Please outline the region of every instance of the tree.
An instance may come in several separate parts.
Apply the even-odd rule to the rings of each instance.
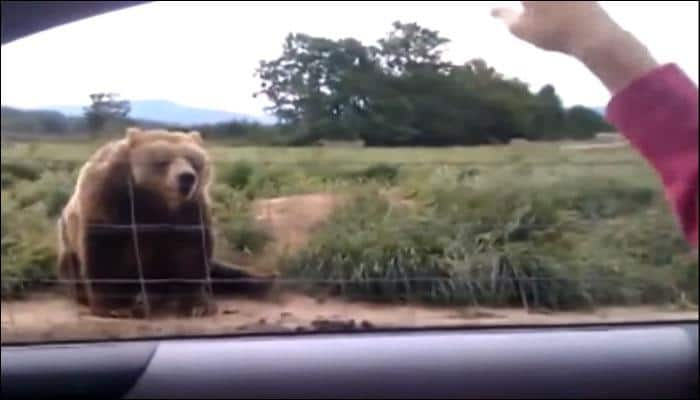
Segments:
[[[302,34],[291,34],[286,37],[281,56],[275,59],[261,62],[256,72],[262,81],[261,90],[255,95],[265,95],[272,103],[270,109],[288,129],[297,132],[298,143],[309,143],[321,139],[363,139],[366,144],[387,146],[410,145],[442,146],[451,145],[475,145],[489,143],[506,143],[513,138],[524,137],[534,140],[553,140],[568,134],[583,138],[605,124],[600,116],[580,109],[565,110],[553,86],[548,85],[533,94],[526,84],[516,79],[507,79],[483,60],[476,59],[459,66],[442,60],[442,46],[449,41],[437,32],[412,23],[395,22],[389,34],[375,45],[367,46],[352,38],[334,40]]]
[[[566,116],[561,101],[552,85],[545,85],[535,96],[535,109],[532,114],[532,120],[531,127],[528,131],[527,138],[531,140],[536,140],[541,139],[548,140],[555,139],[563,133]]]
[[[41,119],[43,131],[52,134],[65,134],[68,130],[69,122],[67,118],[62,113],[47,111],[49,112],[42,112],[42,117]]]
[[[403,23],[397,21],[392,24],[393,29],[387,37],[378,41],[378,47],[373,50],[379,58],[381,64],[388,72],[399,75],[423,67],[436,71],[442,69],[448,65],[443,63],[441,46],[449,42],[448,38],[441,37],[438,31],[426,29],[415,23]]]
[[[614,130],[614,128],[609,124],[595,111],[582,106],[575,106],[566,111],[566,119],[565,128],[568,137],[576,139],[591,139],[596,133]]]
[[[107,122],[111,120],[120,120],[126,118],[131,109],[129,101],[123,100],[118,100],[118,95],[114,93],[96,93],[90,95],[91,105],[84,108],[84,113],[87,124],[91,134],[96,135],[102,130]]]
[[[370,78],[375,68],[367,47],[355,39],[332,40],[301,34],[289,34],[285,40],[282,56],[274,60],[261,62],[256,72],[262,81],[261,90],[255,95],[264,94],[274,103],[269,109],[284,123],[293,124],[310,137],[318,138],[325,135],[342,135],[344,120],[348,119],[353,112],[359,111],[366,106],[366,99],[362,92],[362,87]]]
[[[2,132],[9,132],[27,134],[56,135],[62,135],[71,132],[71,124],[73,119],[67,117],[60,113],[55,111],[33,110],[31,111],[14,109],[10,107],[2,106]]]

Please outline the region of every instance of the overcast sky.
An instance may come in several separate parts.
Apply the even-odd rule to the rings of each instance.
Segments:
[[[280,54],[283,37],[291,31],[332,38],[354,37],[366,43],[373,43],[390,30],[392,21],[414,22],[439,31],[452,41],[445,49],[445,57],[456,64],[480,56],[507,76],[518,77],[537,89],[547,83],[553,83],[567,105],[578,104],[604,107],[609,97],[602,85],[578,63],[564,56],[540,51],[513,38],[500,23],[489,16],[490,8],[510,2],[283,2],[256,3],[158,2],[107,14],[60,27],[2,46],[1,104],[30,108],[52,105],[83,104],[88,101],[87,94],[97,91],[117,92],[127,99],[166,99],[189,105],[259,115],[266,104],[265,99],[253,99],[251,95],[260,85],[253,73],[259,60],[274,58]],[[613,17],[642,40],[661,62],[676,62],[698,83],[698,2],[601,2]]]

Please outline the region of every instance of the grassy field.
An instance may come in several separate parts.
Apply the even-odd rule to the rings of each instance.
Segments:
[[[209,145],[218,172],[213,194],[218,240],[217,253],[228,258],[240,254],[259,256],[270,251],[273,238],[257,221],[253,212],[257,200],[298,194],[323,193],[343,200],[302,245],[265,260],[298,290],[360,300],[514,307],[522,306],[556,310],[589,308],[601,305],[671,304],[694,307],[698,298],[697,258],[682,240],[653,173],[632,150],[624,148],[586,151],[561,149],[561,142],[518,145],[436,149],[264,148]],[[71,191],[78,168],[98,144],[86,143],[4,143],[2,150],[2,297],[20,297],[54,276],[55,250],[55,219]]]

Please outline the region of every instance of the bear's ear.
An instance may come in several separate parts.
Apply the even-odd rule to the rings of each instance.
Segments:
[[[142,138],[144,134],[143,130],[137,127],[129,127],[126,131],[126,135],[127,141],[130,147],[133,147]]]
[[[189,134],[190,137],[196,142],[200,144],[204,143],[203,142],[202,136],[200,132],[198,131],[190,131]]]

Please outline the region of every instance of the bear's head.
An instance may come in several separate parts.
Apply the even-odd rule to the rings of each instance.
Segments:
[[[176,209],[181,205],[187,202],[200,200],[207,195],[207,191],[212,179],[212,169],[199,132],[176,132],[161,130],[142,130],[138,128],[128,128],[126,140],[128,148],[131,173],[135,186],[160,194],[168,206],[172,209]]]

